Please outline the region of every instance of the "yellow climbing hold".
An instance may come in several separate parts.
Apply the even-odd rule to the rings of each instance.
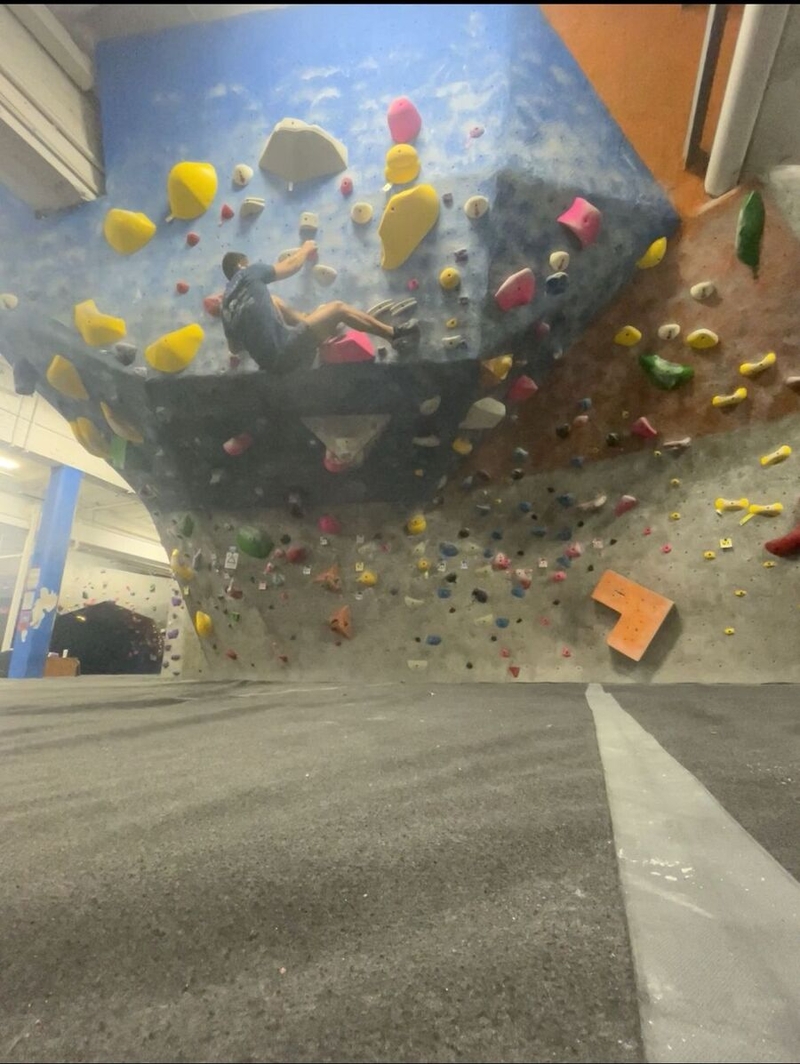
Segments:
[[[198,610],[195,616],[195,628],[198,634],[201,638],[205,638],[213,634],[214,628],[212,618],[207,614],[202,611]]]
[[[377,584],[378,580],[377,574],[370,570],[365,570],[357,579],[357,583],[366,587],[373,587]]]
[[[724,629],[724,634],[727,636],[731,636],[735,633],[735,629],[733,627],[729,627]]]
[[[704,560],[713,560],[717,557],[715,551],[712,550],[708,550],[703,553]]]
[[[417,569],[421,572],[428,572],[430,569],[430,561],[425,558],[420,558],[417,562]]]
[[[676,521],[681,519],[681,513],[676,511],[669,514],[669,519],[672,521]]]
[[[101,433],[90,419],[84,417],[80,417],[75,420],[68,422],[73,433],[78,442],[90,453],[100,458],[109,459],[111,454],[109,445]]]
[[[180,329],[164,335],[145,349],[145,358],[150,365],[157,370],[167,373],[174,373],[182,371],[191,363],[204,339],[204,331],[199,324],[193,323]]]
[[[439,279],[440,286],[447,291],[452,291],[456,289],[460,286],[461,280],[460,272],[455,267],[447,267],[440,272]]]
[[[439,199],[435,190],[430,184],[416,186],[393,195],[386,206],[377,231],[382,243],[381,267],[386,270],[396,269],[408,259],[435,224],[439,216]]]
[[[652,242],[646,251],[636,263],[636,266],[640,269],[647,269],[657,266],[664,258],[667,248],[667,237],[661,237]]]
[[[458,325],[458,318],[451,318],[446,321],[446,329],[455,329]]]
[[[773,561],[769,560],[762,562],[762,566],[765,568],[771,568],[775,567],[776,563]]]
[[[670,481],[670,486],[675,487],[676,487],[680,486],[681,482],[682,481],[678,478],[672,478]]]
[[[168,176],[167,189],[171,217],[187,220],[197,218],[207,210],[213,200],[217,190],[217,175],[213,164],[200,162],[182,162],[174,165]]]
[[[786,460],[792,453],[792,448],[787,445],[783,445],[772,452],[760,458],[760,465],[763,467],[774,465]]]
[[[170,561],[170,566],[173,573],[178,579],[184,582],[190,581],[195,575],[194,570],[188,565],[181,562],[180,557],[180,551],[176,548],[171,552]]]
[[[103,225],[103,233],[109,245],[118,253],[122,255],[130,255],[144,247],[152,238],[156,231],[156,226],[147,215],[143,213],[114,208],[107,212]]]
[[[737,405],[745,400],[748,394],[747,389],[743,387],[739,387],[731,395],[718,395],[713,397],[711,401],[714,407],[728,407]]]
[[[748,508],[748,514],[752,515],[775,516],[780,515],[783,511],[783,506],[781,502],[761,505],[759,504],[751,504]]]
[[[49,384],[57,391],[68,398],[78,401],[88,400],[88,394],[77,370],[67,359],[60,355],[55,355],[51,361],[46,374],[46,378]]]
[[[639,342],[642,338],[642,334],[636,327],[629,325],[625,325],[614,335],[614,343],[619,345],[628,347],[633,346]]]
[[[419,535],[425,532],[427,527],[427,523],[425,517],[421,513],[410,518],[406,524],[406,530],[409,535]]]
[[[418,154],[414,147],[408,144],[397,144],[388,150],[385,159],[385,180],[391,184],[404,184],[414,181],[420,173],[420,162]]]
[[[689,333],[686,338],[686,343],[694,349],[703,350],[712,348],[719,343],[719,338],[717,334],[710,330],[702,328]]]
[[[507,377],[513,365],[513,356],[509,354],[505,354],[486,360],[481,363],[481,369],[486,371],[495,381],[500,382],[504,381]]]
[[[747,594],[746,590],[742,589],[735,589],[734,593],[736,597],[745,597]]]
[[[472,443],[468,440],[462,437],[457,437],[452,444],[452,449],[458,454],[464,456],[470,454],[473,449]]]
[[[116,435],[129,442],[136,444],[140,444],[145,441],[141,433],[137,428],[114,412],[105,402],[101,401],[100,406],[103,414],[109,426]]]
[[[743,497],[737,500],[731,500],[719,497],[715,501],[714,505],[715,509],[718,513],[746,510],[749,505],[749,500]]]
[[[753,377],[761,373],[775,364],[777,360],[776,356],[774,352],[769,352],[756,362],[745,362],[740,365],[739,370],[740,374],[749,377]]]
[[[89,299],[75,305],[74,310],[74,324],[84,340],[89,346],[98,347],[114,343],[124,338],[126,334],[125,320],[100,312],[93,300]]]

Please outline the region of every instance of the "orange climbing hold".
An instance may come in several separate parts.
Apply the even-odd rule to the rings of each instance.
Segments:
[[[353,638],[351,610],[349,606],[343,606],[332,614],[329,620],[329,624],[331,631],[347,638]]]
[[[339,565],[335,564],[328,569],[320,573],[314,578],[314,582],[322,585],[325,589],[335,592],[341,592],[342,588]]]
[[[636,661],[641,659],[669,613],[675,605],[673,601],[634,582],[612,570],[606,570],[592,593],[594,600],[620,613],[620,618],[607,637],[606,643],[620,653]]]

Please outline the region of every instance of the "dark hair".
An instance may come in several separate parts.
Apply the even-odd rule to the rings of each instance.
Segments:
[[[225,276],[229,281],[234,276],[237,271],[243,267],[247,259],[246,254],[239,252],[232,251],[227,253],[223,256],[222,263],[222,269]]]

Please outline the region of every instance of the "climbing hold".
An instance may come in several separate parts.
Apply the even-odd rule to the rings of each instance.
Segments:
[[[723,631],[726,636],[731,636],[735,633],[735,629],[732,627],[728,627],[723,630]]]
[[[144,438],[141,432],[132,424],[123,418],[117,413],[107,404],[101,401],[100,406],[106,421],[114,433],[123,440],[136,444],[140,444],[144,442]]]
[[[769,352],[756,362],[745,362],[740,365],[739,373],[747,377],[753,377],[758,375],[776,364],[777,359],[774,352]]]
[[[667,247],[667,237],[662,237],[653,241],[642,256],[637,260],[636,265],[639,269],[648,269],[657,266],[663,259],[666,253]]]
[[[190,287],[188,283],[184,281],[180,280],[176,282],[176,292],[182,295],[188,293]]]
[[[467,430],[487,430],[493,428],[502,421],[506,414],[506,408],[502,402],[487,396],[475,402],[467,413],[459,428]]]
[[[356,224],[361,225],[365,225],[369,223],[373,216],[373,209],[370,204],[363,202],[358,202],[352,205],[350,215],[352,221]]]
[[[89,398],[78,371],[67,359],[60,355],[56,355],[52,358],[46,373],[46,378],[51,387],[66,397],[78,401],[83,401]]]
[[[408,519],[406,523],[406,532],[410,535],[421,535],[427,530],[427,521],[423,514],[417,514]]]
[[[235,215],[234,209],[229,204],[225,203],[221,206],[220,213],[220,222],[231,220]]]
[[[703,553],[704,560],[715,560],[716,556],[716,552],[712,550],[708,550]]]
[[[713,282],[707,281],[703,282],[699,282],[690,287],[690,295],[696,300],[701,301],[708,299],[715,294],[716,288]]]
[[[332,515],[323,515],[318,522],[318,528],[323,535],[337,535],[341,533],[342,527],[337,518]]]
[[[98,457],[108,460],[111,454],[109,445],[101,433],[90,419],[84,417],[80,417],[68,422],[75,438],[88,452]]]
[[[412,438],[412,445],[420,447],[433,448],[440,446],[441,441],[439,437],[435,435],[430,435],[422,437],[418,436]]]
[[[431,564],[428,559],[423,557],[418,559],[416,566],[419,571],[425,573],[429,571]]]
[[[633,346],[639,342],[642,338],[642,333],[636,327],[629,325],[625,325],[614,335],[614,343],[619,345],[628,347]]]
[[[426,645],[437,646],[441,644],[442,640],[441,636],[432,634],[427,636],[425,641]]]
[[[416,151],[410,144],[402,143],[391,147],[386,155],[384,173],[386,182],[390,185],[405,184],[415,181],[420,172],[420,160]]]
[[[74,323],[85,343],[93,347],[100,347],[121,340],[126,334],[125,320],[101,313],[93,300],[89,299],[74,305]]]
[[[518,446],[513,449],[512,457],[515,462],[525,462],[529,457],[529,452],[524,448]]]
[[[458,289],[461,283],[461,276],[459,270],[453,267],[447,267],[440,272],[439,279],[440,286],[446,291],[452,291]]]
[[[667,441],[662,444],[663,448],[670,450],[671,452],[678,453],[686,449],[691,445],[692,438],[688,436],[683,438]]]
[[[615,507],[615,515],[619,516],[629,511],[638,505],[638,501],[636,497],[632,495],[627,494],[622,495]]]
[[[764,544],[765,549],[772,554],[779,557],[789,557],[800,553],[800,523],[783,536],[769,541]],[[771,563],[765,563],[766,566]]]
[[[571,431],[571,427],[568,423],[564,423],[556,427],[555,432],[558,438],[565,439],[569,437]]]
[[[636,661],[640,660],[674,605],[672,601],[608,569],[603,575],[592,593],[594,600],[620,613],[619,619],[607,638],[606,642],[612,648]]]
[[[439,214],[439,202],[436,192],[430,184],[423,184],[403,191],[392,196],[385,208],[378,230],[382,246],[381,267],[386,270],[396,269],[409,258],[437,222]]]
[[[657,333],[660,339],[665,340],[670,340],[676,338],[680,335],[681,329],[677,323],[667,323],[658,327]]]
[[[6,292],[7,293],[0,293],[0,305],[7,310],[13,310],[17,308],[19,301],[18,297],[15,294]]]
[[[317,125],[310,125],[300,119],[284,118],[275,125],[266,143],[259,161],[260,168],[281,178],[287,183],[290,192],[296,183],[307,181],[341,172],[347,167],[347,149],[342,143]]]
[[[339,189],[342,196],[346,198],[352,194],[354,189],[354,184],[352,178],[345,176],[340,183]]]
[[[304,562],[308,556],[308,552],[306,547],[300,545],[296,545],[288,548],[285,553],[286,560],[292,564],[298,564]]]
[[[770,504],[749,504],[748,511],[748,515],[758,515],[772,517],[779,515],[783,512],[783,506],[781,502]]]
[[[326,590],[336,593],[341,592],[342,588],[339,565],[335,564],[314,577],[314,582],[319,584]]]
[[[736,597],[746,597],[747,593],[746,590],[740,589],[736,589],[735,588],[734,593]]]
[[[464,213],[471,219],[478,219],[484,216],[489,209],[489,201],[485,196],[479,195],[473,195],[467,199],[464,205]]]
[[[504,617],[497,617],[494,623],[496,627],[503,629],[507,628],[509,625],[509,619]]]
[[[221,317],[222,294],[205,296],[202,302],[204,310],[210,317],[217,318]]]
[[[680,512],[674,511],[669,514],[669,520],[674,521],[680,520],[681,516]]]
[[[748,394],[747,389],[743,387],[739,387],[731,395],[717,395],[712,398],[711,402],[713,406],[723,408],[738,405],[746,399]]]
[[[505,380],[513,365],[513,356],[509,354],[494,357],[485,361],[481,362],[481,371],[484,376],[491,385]]]
[[[170,561],[170,567],[174,575],[181,581],[185,583],[193,579],[195,574],[193,569],[181,561],[180,551],[175,549],[171,552]]]
[[[349,606],[345,605],[331,615],[329,619],[329,626],[331,631],[346,638],[352,638],[353,633],[351,612]]]
[[[738,218],[736,236],[736,254],[740,261],[751,268],[754,278],[757,278],[760,262],[761,245],[765,221],[765,211],[762,196],[757,190],[748,194],[740,210]]]
[[[631,425],[631,432],[636,435],[644,439],[648,439],[656,437],[659,434],[646,417],[640,417]]]
[[[237,530],[236,543],[239,551],[252,557],[259,558],[266,558],[274,548],[274,542],[266,531],[255,526],[246,525]]]
[[[232,173],[232,182],[234,186],[241,188],[245,187],[253,177],[254,171],[248,164],[240,163],[235,166]]]
[[[521,480],[525,474],[523,469],[519,468],[513,468],[510,475],[512,480]]]
[[[423,401],[419,405],[419,413],[427,417],[433,414],[438,410],[441,403],[441,396],[435,396],[431,398]]]
[[[760,458],[760,466],[765,467],[780,463],[787,459],[792,454],[792,448],[787,445],[783,445],[774,451]]]
[[[717,334],[710,330],[702,328],[694,331],[687,335],[686,342],[690,347],[699,350],[711,349],[719,343],[719,338]]]
[[[570,508],[574,506],[576,501],[575,496],[569,492],[556,496],[556,500],[563,508]]]
[[[458,555],[459,549],[455,543],[449,542],[442,542],[439,546],[440,553],[446,557],[452,557]]]
[[[671,478],[669,483],[671,487],[677,487],[681,485],[681,480],[678,478]]]
[[[694,375],[694,370],[691,366],[670,362],[655,354],[640,354],[639,359],[639,364],[652,383],[663,390],[670,390],[692,379]]]
[[[406,286],[407,290],[413,292],[418,290],[420,286],[419,282],[416,278],[412,278],[408,280]],[[457,323],[454,318],[450,320],[454,322],[452,326],[448,321],[448,328],[454,327]]]
[[[545,283],[545,290],[548,295],[557,295],[562,294],[567,290],[569,283],[569,278],[567,273],[563,272],[557,272],[547,277]]]
[[[660,549],[662,554],[669,554],[672,550],[672,546],[669,544],[664,544]]]
[[[455,349],[466,345],[464,338],[458,334],[442,337],[442,345],[447,349]]]
[[[224,450],[229,456],[236,457],[240,456],[248,450],[252,446],[254,442],[253,438],[249,432],[245,432],[229,439],[222,445]]]
[[[364,570],[357,579],[357,583],[362,586],[369,587],[374,587],[378,581],[378,576],[373,570]]]
[[[115,358],[124,366],[128,366],[132,364],[135,359],[137,349],[135,345],[125,342],[115,343],[114,352]]]
[[[570,262],[570,256],[568,252],[564,251],[553,251],[549,257],[549,265],[557,274],[567,270]]]
[[[239,214],[242,219],[253,217],[261,213],[265,207],[265,200],[260,197],[245,197],[240,205]]]
[[[495,299],[501,310],[506,311],[530,303],[535,293],[535,279],[531,268],[525,268],[508,277],[500,286],[495,294]]]
[[[191,219],[198,217],[206,211],[213,200],[217,190],[217,175],[212,163],[182,162],[175,165],[168,174],[167,191],[170,208],[170,218]]]
[[[390,104],[387,111],[387,122],[392,139],[397,143],[407,144],[413,142],[419,134],[422,124],[422,120],[419,112],[411,100],[404,96],[394,99]]]
[[[442,201],[445,206],[449,208],[453,206],[454,199],[452,192],[445,192],[442,196]]]
[[[212,618],[205,612],[198,610],[195,615],[194,624],[198,635],[202,638],[206,638],[213,634],[214,628]]]
[[[472,443],[468,440],[462,437],[458,437],[452,441],[452,448],[458,455],[465,456],[470,454],[473,449]]]
[[[492,569],[496,571],[504,571],[509,569],[510,565],[510,560],[508,556],[501,552],[499,552],[493,557],[491,565]]]
[[[736,500],[731,500],[720,497],[714,501],[714,507],[717,513],[741,511],[747,509],[749,505],[749,501],[746,497]]]
[[[554,582],[563,582],[566,580],[567,576],[566,572],[562,571],[556,571],[551,576],[551,580]]]
[[[519,375],[512,383],[505,397],[507,403],[519,403],[525,401],[533,396],[538,391],[538,387],[532,378],[526,375]]]
[[[105,217],[103,225],[103,233],[108,243],[119,255],[131,255],[146,245],[152,238],[156,231],[156,225],[143,213],[114,208],[108,211]]]
[[[317,214],[313,212],[304,212],[300,214],[299,225],[299,229],[303,236],[311,235],[317,232],[319,227],[319,219]]]
[[[510,665],[508,668],[509,673],[515,678],[518,678],[520,671],[520,666],[514,665]]]
[[[193,323],[182,328],[162,336],[147,347],[144,353],[146,361],[155,369],[165,373],[176,373],[182,371],[191,363],[204,339],[204,331],[199,324]]]
[[[596,496],[592,499],[582,503],[578,503],[576,508],[583,512],[594,512],[602,508],[605,504],[607,500],[607,495],[602,493]]]
[[[322,287],[329,287],[333,284],[337,277],[337,271],[332,267],[321,264],[313,265],[312,271],[312,275],[315,282]]]
[[[787,386],[793,389],[797,389],[800,385],[800,376],[790,376],[785,378],[784,383]]]
[[[424,659],[407,659],[407,667],[412,671],[421,671],[427,669],[428,665],[428,661]]]
[[[579,240],[584,248],[594,243],[597,239],[600,231],[602,218],[601,212],[586,200],[580,197],[576,197],[571,206],[558,217],[558,221],[572,231]]]

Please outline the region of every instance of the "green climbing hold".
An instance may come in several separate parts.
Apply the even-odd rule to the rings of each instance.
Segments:
[[[120,471],[125,470],[127,444],[127,440],[115,435],[112,439],[110,447],[109,460],[113,467]]]
[[[186,514],[181,523],[178,530],[180,535],[187,538],[191,536],[194,530],[194,520],[190,514]]]
[[[639,359],[639,364],[653,384],[664,390],[670,390],[692,379],[694,375],[694,369],[690,366],[668,361],[655,354],[640,354]]]
[[[761,244],[765,221],[765,209],[761,194],[757,191],[753,191],[746,198],[739,212],[736,236],[736,254],[740,261],[752,269],[754,278],[758,276],[760,261]]]
[[[267,532],[254,526],[242,526],[237,533],[237,546],[240,552],[256,558],[266,558],[272,551],[274,544]]]

